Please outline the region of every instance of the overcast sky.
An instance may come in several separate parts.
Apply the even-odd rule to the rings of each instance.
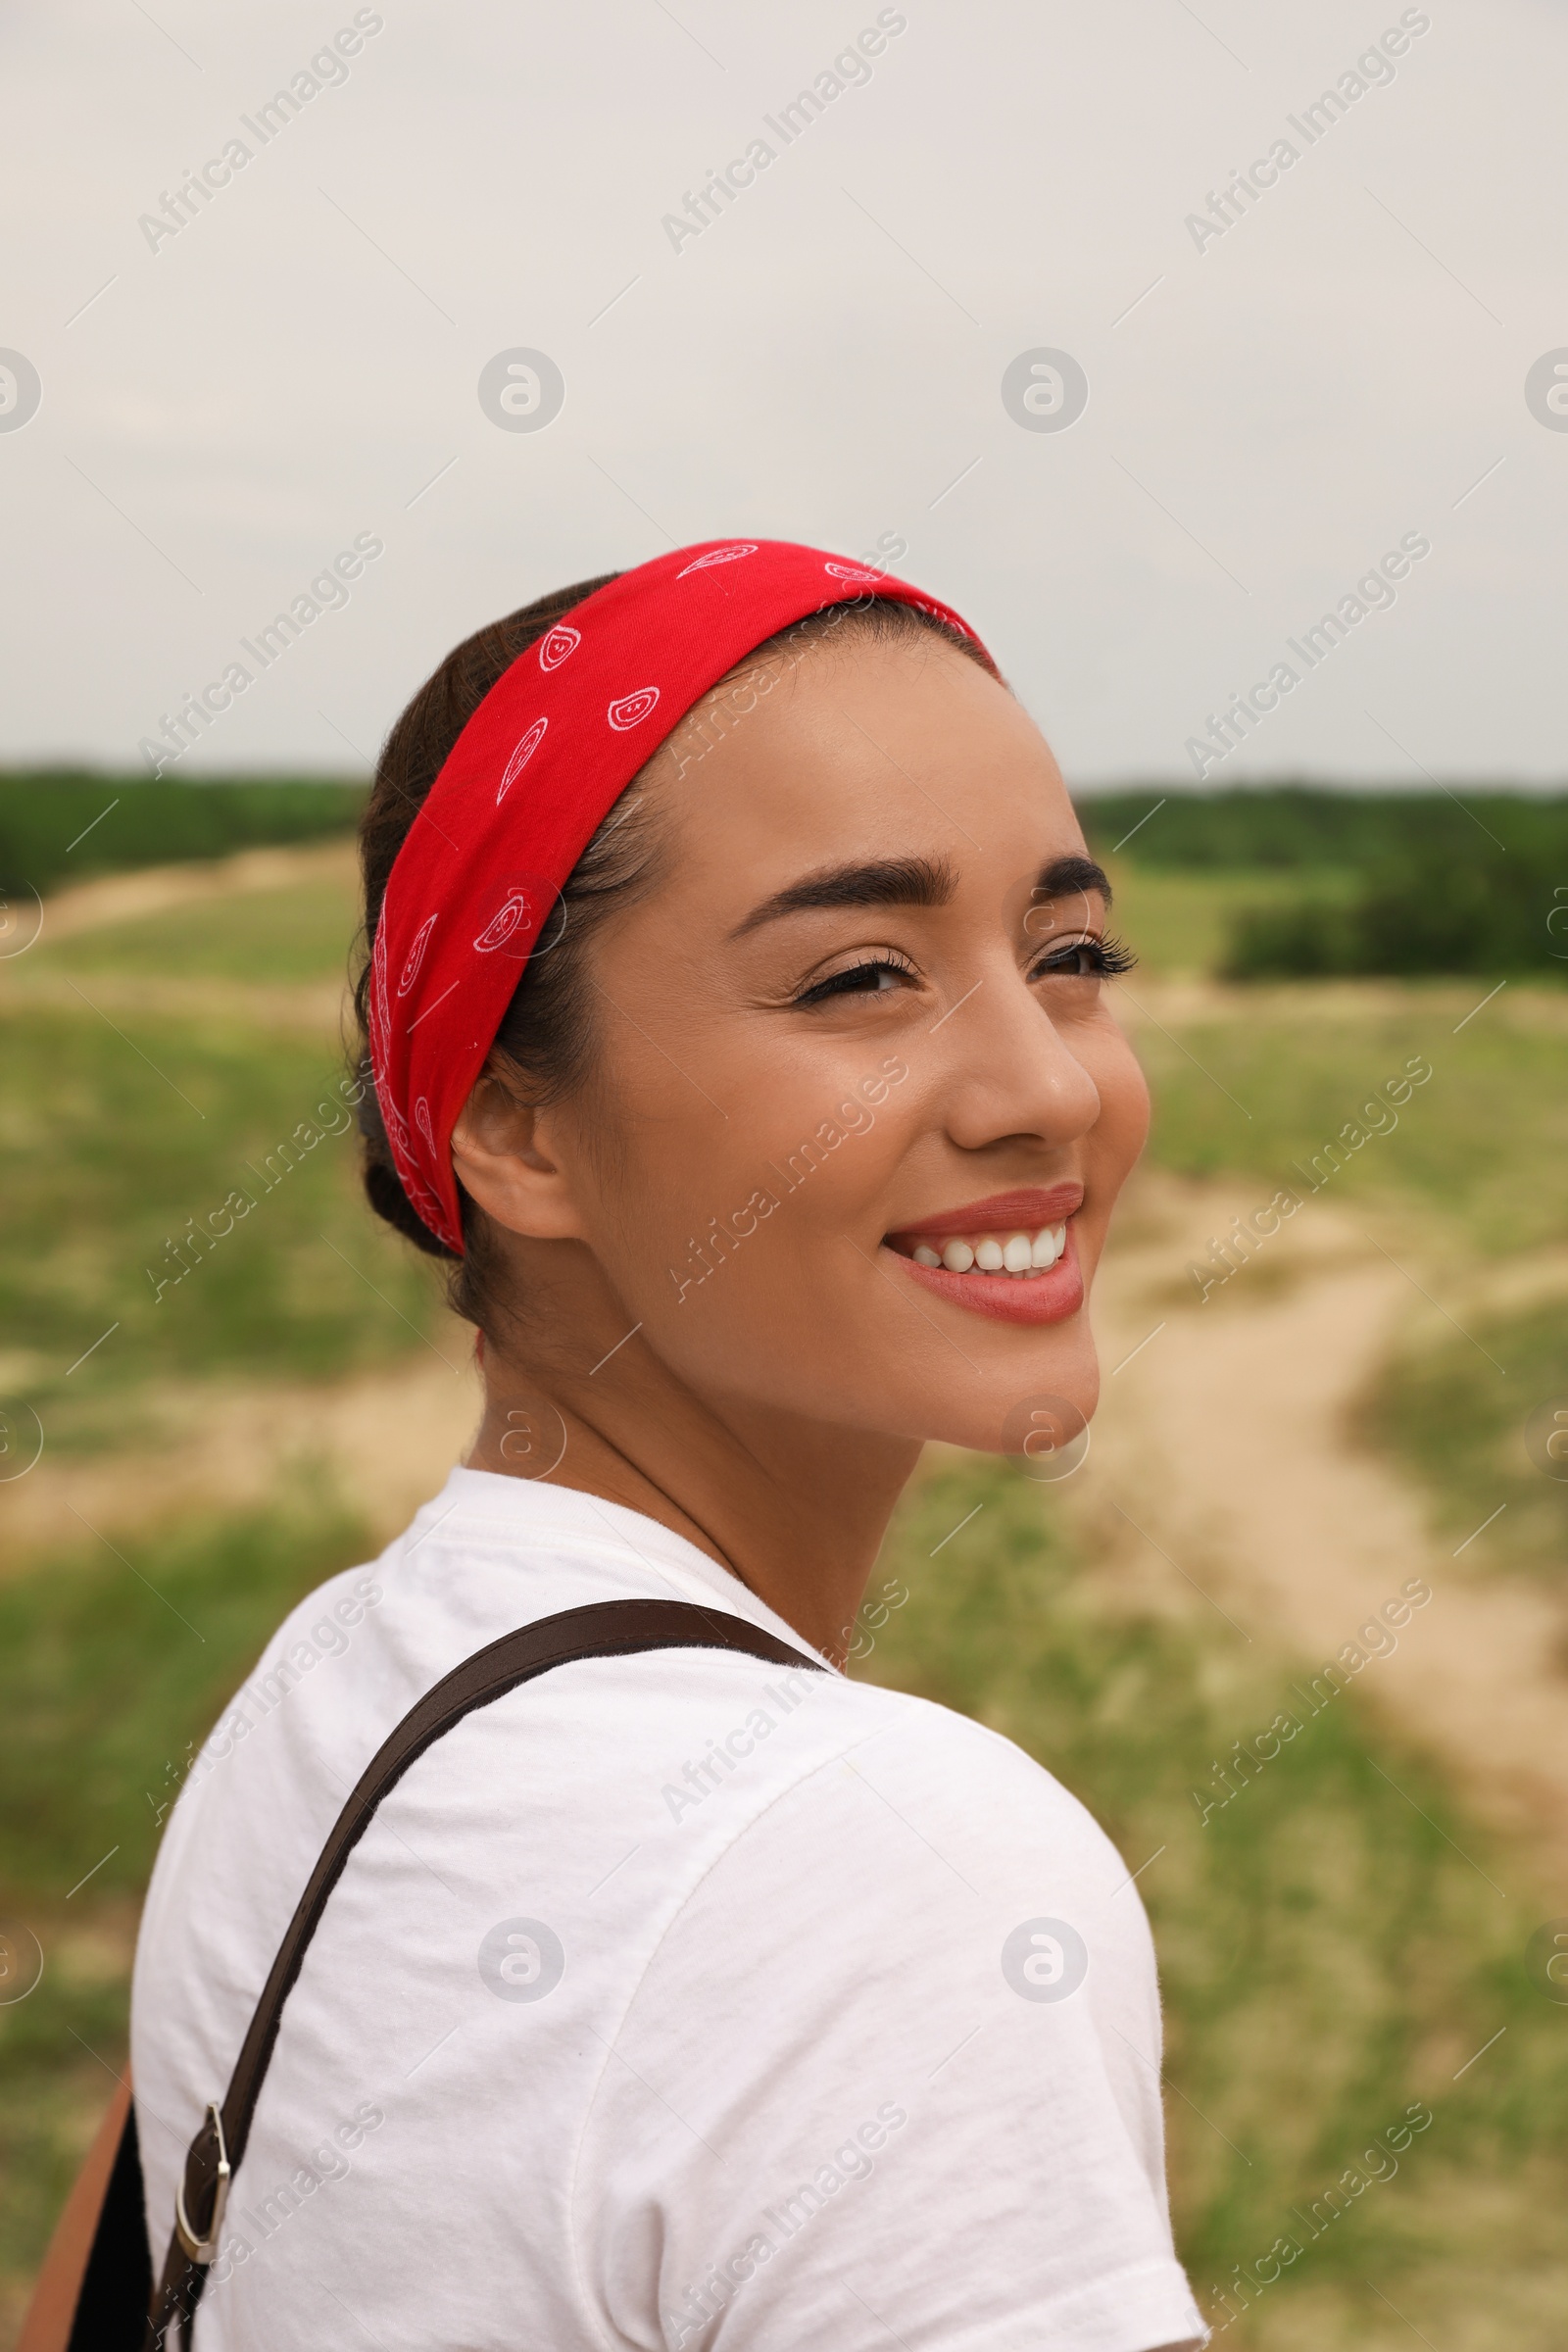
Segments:
[[[174,772],[359,768],[428,667],[466,630],[547,590],[699,538],[771,534],[884,555],[972,618],[1051,738],[1072,783],[1254,776],[1560,780],[1568,390],[1548,400],[1559,347],[1568,387],[1567,9],[1539,0],[1320,0],[1310,10],[1254,0],[916,0],[880,11],[873,0],[601,0],[601,5],[322,0],[21,0],[1,26],[7,231],[0,418],[7,686],[0,759],[138,764],[138,743],[237,661],[252,677]],[[243,648],[360,537],[384,549],[266,668]],[[1288,649],[1405,540],[1430,545],[1312,666]],[[480,403],[491,361],[530,426],[553,379],[504,373],[514,351],[543,353],[564,386],[561,409],[539,429],[503,428]],[[1225,757],[1206,720],[1284,662],[1299,679]],[[740,159],[732,196],[672,227],[711,172]],[[1227,222],[1208,201],[1262,159]],[[178,189],[214,161],[205,204]]]

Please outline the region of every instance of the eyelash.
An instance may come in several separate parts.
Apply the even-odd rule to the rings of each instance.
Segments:
[[[1058,949],[1054,958],[1042,958],[1033,968],[1032,977],[1059,968],[1060,959],[1086,954],[1091,957],[1092,972],[1083,976],[1113,978],[1131,971],[1139,958],[1119,940],[1110,936],[1093,935]]]
[[[1064,944],[1031,967],[1030,979],[1063,974],[1082,977],[1114,978],[1134,969],[1138,957],[1119,941],[1109,937],[1092,936]],[[875,995],[885,991],[855,986],[866,974],[890,972],[902,978],[913,977],[911,967],[885,956],[858,962],[805,991],[795,1001],[799,1006],[811,1006],[848,995]],[[1070,959],[1086,955],[1092,960],[1087,973],[1073,973]]]

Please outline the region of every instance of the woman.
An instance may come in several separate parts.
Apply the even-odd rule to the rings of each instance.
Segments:
[[[1081,1430],[1098,1391],[1085,1295],[1148,1120],[1144,1082],[1105,1002],[1107,899],[1049,751],[965,622],[896,581],[781,542],[695,547],[532,605],[456,650],[393,728],[365,821],[368,1193],[376,1211],[449,1266],[453,1306],[476,1326],[486,1401],[469,1458],[374,1565],[334,1579],[287,1621],[212,1740],[165,1835],[138,1950],[132,2047],[151,2232],[162,2247],[186,2139],[224,2082],[299,1891],[365,1760],[433,1682],[509,1629],[583,1604],[639,1595],[700,1603],[839,1662],[891,1512],[926,1440],[1025,1453]],[[406,1774],[352,1855],[291,1993],[195,2327],[201,2347],[799,2347],[1149,2352],[1203,2333],[1170,2244],[1162,2171],[1157,1997],[1146,1920],[1121,1860],[1076,1801],[1009,1742],[938,1707],[826,1673],[680,1648],[571,1664],[466,1717]]]

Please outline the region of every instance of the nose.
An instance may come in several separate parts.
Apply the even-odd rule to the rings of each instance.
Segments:
[[[941,1013],[928,1031],[931,1082],[940,1092],[944,1123],[953,1142],[965,1151],[980,1151],[1017,1136],[1059,1149],[1084,1137],[1101,1116],[1101,1095],[1091,1072],[1071,1048],[1072,1025],[1051,1017],[1051,983],[1033,989],[1010,959],[990,964],[968,995]]]

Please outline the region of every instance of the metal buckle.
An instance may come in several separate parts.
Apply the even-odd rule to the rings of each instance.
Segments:
[[[216,2184],[209,2236],[204,2239],[198,2237],[189,2221],[184,2198],[185,2180],[182,2174],[176,2193],[176,2214],[175,2234],[183,2251],[191,2261],[204,2268],[209,2267],[217,2256],[231,2176],[220,2112],[216,2104],[209,2104],[206,2113],[216,2136],[218,2155]]]

